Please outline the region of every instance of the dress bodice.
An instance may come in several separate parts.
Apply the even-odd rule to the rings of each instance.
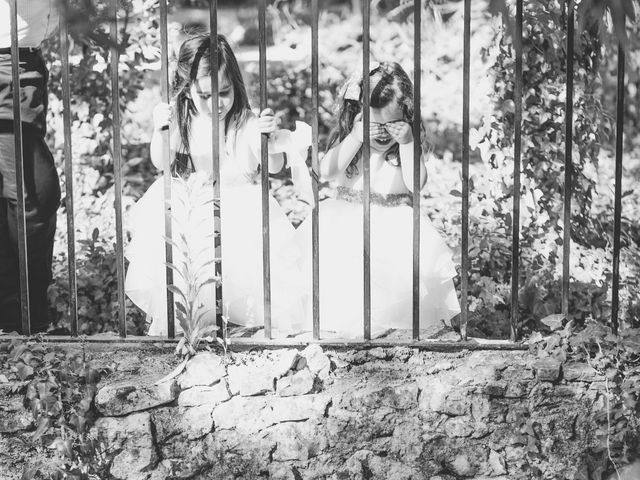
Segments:
[[[385,160],[385,154],[372,151],[370,155],[371,192],[383,195],[407,194],[410,193],[405,184],[402,175],[402,168],[398,165],[393,165],[389,162]],[[348,178],[345,173],[337,182],[339,186],[344,187],[360,192],[364,190],[363,160],[361,157],[357,164],[357,172]]]
[[[251,116],[238,130],[231,125],[226,135],[224,133],[224,123],[221,121],[219,138],[220,146],[219,162],[220,166],[220,181],[222,186],[256,184],[258,177],[257,158],[256,154],[259,150],[259,144],[260,138],[255,126],[255,119]],[[212,151],[212,143],[211,120],[194,117],[192,121],[190,149],[191,164],[190,168],[196,171],[205,171],[209,176],[213,176]]]

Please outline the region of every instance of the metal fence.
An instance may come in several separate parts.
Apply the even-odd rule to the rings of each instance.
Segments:
[[[522,136],[523,51],[522,46],[523,0],[516,0],[514,42],[515,56],[515,106],[513,230],[512,240],[510,340],[518,340],[518,319],[521,146]],[[464,20],[462,173],[461,310],[461,337],[467,339],[469,271],[469,123],[470,75],[471,0],[464,0]],[[66,22],[61,17],[59,30],[62,61],[62,84],[64,115],[64,146],[69,272],[71,336],[77,336],[78,328],[71,129],[70,118],[69,47]],[[319,167],[318,154],[318,34],[319,0],[311,0],[312,62],[312,171],[315,206],[312,212],[313,296],[313,339],[320,339],[319,284],[319,218],[322,210],[318,192]],[[562,311],[565,316],[569,314],[570,244],[570,226],[572,179],[574,0],[567,3],[567,56],[564,187],[564,215],[565,221],[563,251]],[[612,329],[618,330],[620,241],[621,233],[621,179],[622,173],[625,51],[620,43],[618,49],[613,272],[612,297]],[[18,208],[18,224],[22,327],[25,334],[30,334],[30,318],[27,261],[20,97],[13,94]],[[112,108],[114,162],[119,335],[123,339],[127,336],[124,282],[125,274],[122,211],[122,147],[120,141],[120,108]],[[263,133],[261,163],[264,303],[264,331],[266,339],[271,339],[269,193],[267,135]],[[363,145],[364,178],[363,217],[364,312],[363,333],[365,342],[371,339],[370,205],[370,145],[366,140]],[[413,201],[413,301],[412,336],[414,341],[419,340],[420,219],[420,162],[414,162]],[[413,138],[420,138],[421,48],[421,0],[414,0],[414,100]],[[258,0],[259,44],[260,110],[267,107],[266,20],[266,0]],[[112,9],[111,38],[111,65],[112,105],[119,106],[119,89],[117,36],[118,28],[118,0],[110,0]],[[162,101],[169,102],[167,12],[167,0],[159,0],[160,9]],[[211,0],[210,7],[212,102],[218,103],[217,0]],[[13,85],[19,87],[17,15],[17,0],[11,0],[11,50]],[[370,0],[362,0],[363,71],[368,73],[370,64]],[[214,198],[220,198],[218,109],[213,108],[213,146]],[[363,113],[364,139],[369,138],[369,81],[363,81]],[[175,322],[173,294],[167,291],[168,337],[175,338]],[[170,172],[169,133],[164,132],[165,149],[164,172]],[[171,175],[165,175],[164,191],[168,206],[171,196]],[[165,233],[169,239],[172,235],[169,207],[165,209]],[[166,262],[172,263],[172,245],[167,241]],[[166,284],[173,284],[173,271],[166,267]],[[421,145],[414,141],[414,156],[419,159]],[[216,274],[221,274],[223,266],[219,261]],[[217,299],[224,293],[218,288]]]

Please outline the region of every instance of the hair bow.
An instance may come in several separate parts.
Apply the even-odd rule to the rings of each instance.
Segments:
[[[340,95],[344,100],[360,101],[362,93],[362,80],[363,76],[361,71],[353,74],[349,77],[343,86]],[[372,73],[380,67],[380,62],[371,62],[370,67],[370,74]]]

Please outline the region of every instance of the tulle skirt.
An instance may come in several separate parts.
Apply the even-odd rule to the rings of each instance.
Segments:
[[[245,326],[261,326],[264,321],[263,309],[262,214],[261,188],[258,184],[221,185],[222,269],[222,310],[232,323]],[[167,290],[165,278],[164,202],[163,179],[159,178],[131,210],[132,239],[125,253],[129,262],[125,285],[126,293],[136,305],[153,318],[148,335],[167,335]],[[216,295],[213,269],[214,253],[213,190],[210,182],[192,182],[193,174],[187,182],[173,179],[172,204],[174,251],[174,264],[185,263],[181,245],[188,241],[191,267],[197,271],[202,285],[197,294],[197,304],[202,306],[206,325],[215,322]],[[301,253],[294,237],[295,230],[274,198],[269,196],[270,213],[271,293],[272,326],[276,332],[288,333],[303,328],[304,310],[308,288],[305,284],[300,267]],[[174,274],[174,285],[183,290],[187,289],[183,274]],[[181,331],[176,321],[176,331]]]
[[[320,298],[320,331],[329,331],[348,338],[363,336],[364,289],[363,246],[363,207],[360,193],[346,194],[344,188],[337,197],[320,202],[319,218]],[[390,329],[411,329],[413,305],[412,287],[413,269],[413,212],[407,202],[408,196],[388,196],[373,195],[370,212],[371,327],[374,336]],[[420,329],[431,329],[448,323],[460,310],[452,279],[456,273],[450,250],[427,216],[422,213],[420,239]],[[298,239],[305,245],[311,245],[311,221],[309,217],[298,230]],[[305,257],[304,268],[309,276],[311,269],[311,256],[309,252]]]

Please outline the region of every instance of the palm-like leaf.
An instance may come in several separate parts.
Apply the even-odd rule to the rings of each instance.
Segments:
[[[215,305],[207,305],[203,303],[202,294],[205,287],[218,284],[220,279],[215,272],[216,258],[214,254],[214,246],[212,186],[204,174],[195,173],[186,180],[178,177],[172,180],[172,219],[177,228],[174,237],[165,241],[172,246],[174,253],[174,261],[167,265],[178,274],[175,279],[180,284],[169,285],[168,289],[175,294],[176,314],[184,335],[176,350],[180,355],[193,354],[202,340],[218,328],[214,325],[209,325],[205,323]],[[208,219],[211,219],[212,232],[207,232]]]

